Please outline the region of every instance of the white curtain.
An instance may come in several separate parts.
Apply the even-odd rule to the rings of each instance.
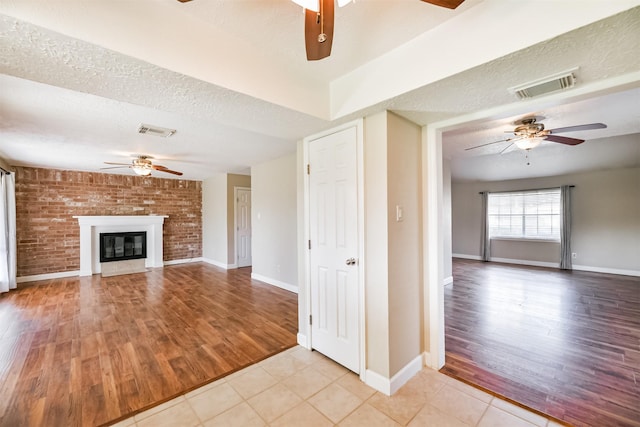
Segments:
[[[17,287],[16,280],[17,261],[16,254],[17,247],[16,242],[16,217],[15,194],[15,174],[2,171],[0,173],[0,292],[6,292]]]
[[[560,235],[561,233],[560,246],[561,256],[560,269],[572,270],[571,238],[571,195],[570,186],[566,185],[561,187],[561,224]]]
[[[482,202],[482,207],[481,230],[481,259],[484,261],[490,261],[490,240],[488,222],[488,192],[481,192]]]

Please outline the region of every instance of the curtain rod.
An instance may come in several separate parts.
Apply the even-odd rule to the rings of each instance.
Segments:
[[[523,190],[514,190],[494,191],[482,191],[477,194],[492,193],[492,194],[499,193],[504,193],[525,192],[531,192],[543,190],[547,190],[558,189],[562,187],[563,186],[558,186],[560,187],[539,188],[535,189]],[[574,188],[576,186],[574,185],[569,185],[570,188]]]

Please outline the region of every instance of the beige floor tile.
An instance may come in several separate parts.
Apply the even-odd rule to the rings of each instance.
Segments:
[[[451,415],[470,425],[476,425],[488,407],[488,403],[482,401],[446,384],[439,392],[436,396],[429,401],[430,404],[448,415]]]
[[[450,382],[449,380],[448,385],[452,387],[486,403],[490,403],[494,396],[477,388],[455,379],[450,377]]]
[[[131,417],[112,425],[111,427],[130,427],[135,425],[135,422],[134,417]]]
[[[535,424],[530,423],[516,416],[497,408],[490,406],[485,413],[479,423],[477,427],[535,427]]]
[[[334,423],[338,423],[362,404],[363,400],[339,385],[333,383],[328,386],[307,400],[311,404]]]
[[[304,399],[308,398],[330,384],[332,381],[323,374],[314,369],[314,367],[310,366],[283,380],[282,383],[288,388]]]
[[[360,380],[360,378],[354,372],[349,372],[335,382],[361,399],[365,400],[372,396],[376,391],[376,390],[370,387]]]
[[[300,397],[280,383],[274,386],[249,399],[248,402],[259,415],[268,422],[270,422],[281,416],[302,402]]]
[[[313,364],[314,368],[329,378],[333,381],[338,379],[346,374],[350,371],[346,368],[340,365],[331,359],[326,358]]]
[[[231,385],[242,397],[246,399],[259,393],[274,385],[277,381],[273,376],[257,365],[256,368],[249,370],[243,374],[227,380],[227,383]]]
[[[233,373],[226,376],[224,378],[228,381],[232,379],[243,375],[255,369],[260,365],[256,364],[252,364],[240,370],[233,372]]]
[[[420,395],[416,395],[398,392],[392,396],[387,396],[378,392],[371,397],[366,403],[374,407],[394,420],[402,425],[406,425],[420,411],[427,401]]]
[[[292,356],[308,365],[318,362],[318,361],[326,359],[325,356],[315,351],[310,351],[303,347],[299,346],[295,348],[295,350],[290,353]]]
[[[187,398],[187,400],[201,421],[205,421],[212,418],[233,407],[243,401],[242,397],[227,383],[222,383],[217,386],[197,395]]]
[[[275,378],[281,380],[294,374],[298,371],[308,366],[307,364],[287,353],[283,353],[266,360],[260,363],[261,367]]]
[[[297,427],[301,426],[308,427],[330,427],[334,425],[333,423],[319,412],[312,406],[306,402],[303,402],[270,424],[271,427]]]
[[[344,427],[396,427],[400,425],[384,414],[366,403],[362,405],[340,423],[339,426]]]
[[[186,399],[202,393],[211,389],[218,386],[226,381],[225,377],[217,380],[198,388],[184,395]]]
[[[264,421],[247,402],[243,402],[239,404],[208,421],[204,423],[204,427],[262,427],[266,425]]]
[[[498,408],[502,410],[525,420],[537,426],[543,427],[547,425],[548,419],[542,416],[523,408],[506,401],[495,397],[491,404],[491,406]]]
[[[410,427],[421,427],[425,426],[444,427],[468,427],[468,425],[454,417],[446,414],[427,403],[411,421],[408,425]]]
[[[181,402],[149,417],[137,422],[137,427],[191,427],[200,425],[200,421],[186,400]]]
[[[397,393],[419,395],[426,401],[427,401],[436,395],[446,383],[446,381],[438,375],[435,375],[428,371],[423,369],[406,383]]]
[[[149,417],[155,414],[180,403],[185,402],[184,396],[180,396],[176,398],[154,407],[138,414],[134,416],[135,421],[137,422],[141,420]]]

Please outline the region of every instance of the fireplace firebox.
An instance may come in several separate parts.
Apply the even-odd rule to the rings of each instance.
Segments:
[[[103,263],[107,262],[146,258],[147,257],[146,238],[146,231],[141,231],[137,232],[99,233],[100,249],[100,262]]]

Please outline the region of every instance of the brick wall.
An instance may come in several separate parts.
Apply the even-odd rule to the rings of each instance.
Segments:
[[[17,273],[17,277],[68,271],[79,270],[79,227],[74,215],[168,215],[164,223],[164,261],[198,257],[202,256],[202,182],[195,181],[71,171],[16,167]]]

